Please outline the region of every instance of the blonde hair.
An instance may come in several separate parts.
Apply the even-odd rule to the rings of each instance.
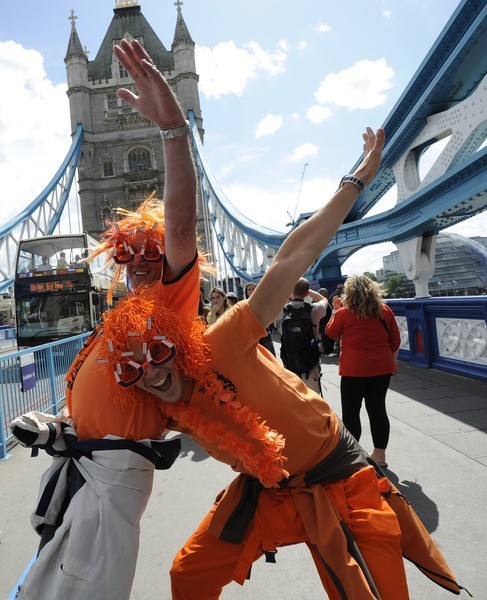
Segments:
[[[359,318],[367,318],[374,317],[381,318],[383,304],[382,299],[384,295],[384,291],[379,283],[374,281],[365,275],[353,275],[348,277],[345,283],[342,299],[342,304],[352,312],[356,313]]]

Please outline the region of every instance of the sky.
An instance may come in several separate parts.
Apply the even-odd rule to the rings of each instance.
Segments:
[[[281,232],[289,230],[288,224],[302,212],[314,211],[324,204],[360,156],[364,127],[379,127],[385,120],[458,5],[458,0],[321,0],[184,0],[181,11],[196,46],[196,62],[205,132],[205,150],[217,180],[232,204],[246,217]],[[70,13],[74,9],[77,33],[94,60],[112,17],[115,0],[19,0],[3,3],[0,27],[0,70],[3,88],[0,98],[0,225],[4,224],[29,204],[48,185],[70,148],[70,123],[64,60],[71,30]],[[177,12],[174,0],[138,0],[143,13],[168,50],[173,40]],[[382,256],[396,249],[392,243],[373,245],[354,254],[341,269],[344,275],[382,268]],[[487,211],[450,229],[466,236],[486,235]],[[390,196],[374,208],[373,214],[388,209],[396,203]],[[76,225],[74,202],[69,217]]]

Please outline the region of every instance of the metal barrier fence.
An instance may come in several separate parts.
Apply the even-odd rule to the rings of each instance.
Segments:
[[[65,376],[71,364],[89,333],[85,333],[80,335],[29,349],[6,354],[0,356],[0,460],[8,457],[7,444],[12,435],[8,426],[13,419],[22,414],[33,410],[46,413],[57,414],[65,402]]]
[[[420,367],[432,367],[487,382],[487,296],[451,297],[387,300],[394,313],[401,332],[399,359]],[[0,460],[7,457],[7,444],[11,436],[8,425],[15,417],[32,410],[57,414],[60,406],[65,400],[65,374],[89,333],[25,350],[0,356]],[[14,328],[0,328],[0,339],[12,339]],[[35,377],[31,372],[26,375],[29,359],[35,366]],[[32,388],[32,379],[36,383]]]
[[[10,346],[14,346],[16,338],[16,328],[8,325],[0,326],[0,348],[4,348]]]
[[[388,300],[387,303],[394,312],[401,332],[401,343],[399,359],[424,368],[431,367],[478,380],[487,381],[487,296],[467,296]]]

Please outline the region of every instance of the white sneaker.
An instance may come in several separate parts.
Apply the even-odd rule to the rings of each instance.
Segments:
[[[325,355],[325,356],[330,358],[332,357],[336,357],[337,355],[337,353],[333,352],[331,353]]]

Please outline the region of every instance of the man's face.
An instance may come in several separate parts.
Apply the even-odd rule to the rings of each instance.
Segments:
[[[163,263],[164,261],[153,263],[146,262],[142,260],[139,254],[145,238],[144,234],[138,230],[134,235],[130,244],[136,255],[132,263],[126,265],[129,289],[132,290],[143,284],[148,285],[162,278]]]
[[[151,393],[165,403],[174,403],[180,400],[188,383],[186,379],[180,376],[175,367],[174,359],[160,366],[145,366],[143,376],[135,385]],[[146,356],[143,354],[141,344],[133,344],[130,349],[135,353],[131,358],[139,364],[143,364],[146,360]]]

